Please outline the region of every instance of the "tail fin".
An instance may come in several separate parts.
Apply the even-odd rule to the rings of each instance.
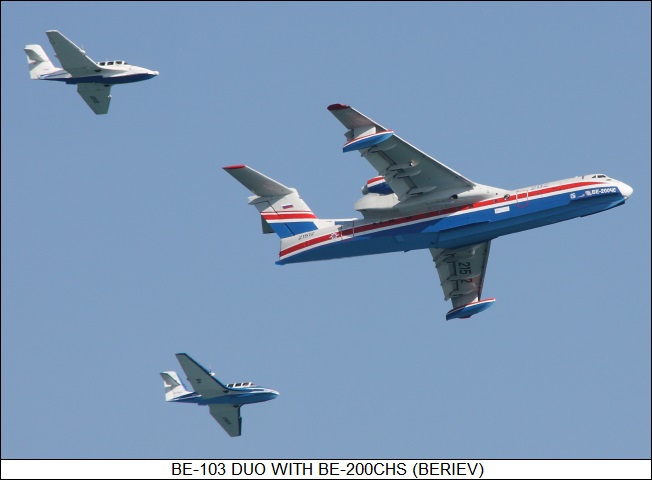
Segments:
[[[249,197],[249,203],[257,208],[261,215],[263,233],[276,233],[281,239],[333,225],[334,221],[318,219],[308,206],[301,198],[296,189],[288,187],[245,165],[233,165],[223,169],[252,192],[255,196]]]
[[[61,69],[54,66],[40,45],[26,45],[24,50],[27,55],[27,59],[30,71],[30,79],[39,79],[39,76],[46,74],[52,73]]]
[[[170,401],[187,394],[193,393],[187,390],[179,378],[176,372],[172,371],[168,371],[160,373],[160,374],[164,381],[165,391],[165,395],[166,401]]]

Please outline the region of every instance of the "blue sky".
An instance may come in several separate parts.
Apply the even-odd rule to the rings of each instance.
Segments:
[[[650,3],[634,3],[222,3],[2,2],[2,458],[650,458]],[[498,298],[492,309],[468,320],[445,322],[448,309],[429,252],[419,251],[277,267],[278,237],[261,234],[258,214],[247,202],[248,192],[221,168],[244,163],[296,189],[320,217],[352,217],[361,186],[376,173],[361,156],[342,153],[344,128],[325,108],[332,103],[349,104],[475,182],[511,189],[591,173],[605,173],[634,187],[634,194],[625,206],[596,215],[496,239],[492,245],[483,295]],[[95,116],[71,86],[30,80],[23,46],[37,42],[55,59],[44,31],[57,28],[97,61],[119,59],[162,72],[155,80],[114,87],[109,115]],[[160,370],[181,370],[173,354],[186,351],[227,382],[252,381],[282,393],[275,401],[243,407],[243,436],[230,439],[203,407],[165,404]]]

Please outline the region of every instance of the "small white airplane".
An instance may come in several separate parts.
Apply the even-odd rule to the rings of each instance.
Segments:
[[[176,356],[195,392],[188,391],[176,372],[168,371],[160,373],[164,381],[166,402],[191,403],[202,405],[208,405],[210,413],[231,437],[241,436],[241,429],[242,419],[240,415],[240,407],[245,404],[257,403],[271,400],[280,395],[277,391],[256,386],[250,382],[223,384],[209,371],[185,353],[178,353]]]
[[[77,85],[77,91],[84,100],[96,114],[107,114],[109,107],[111,86],[116,84],[129,83],[145,80],[158,76],[159,72],[132,65],[122,60],[97,62],[88,57],[84,51],[55,29],[46,32],[49,39],[63,68],[58,68],[54,66],[40,45],[26,45],[24,49],[26,54],[32,80],[43,80],[58,81]]]
[[[378,173],[362,187],[363,196],[354,206],[361,213],[365,219],[319,219],[301,198],[296,189],[288,187],[245,165],[235,165],[223,168],[253,193],[248,202],[259,210],[262,219],[263,233],[276,233],[281,239],[279,264],[295,263],[428,248],[438,272],[445,300],[451,300],[453,308],[446,314],[446,319],[467,318],[488,308],[494,303],[494,298],[481,299],[491,240],[497,237],[604,211],[624,204],[634,191],[631,187],[604,174],[592,174],[510,190],[483,185],[472,181],[414,147],[396,135],[348,105],[334,104],[327,108],[346,128],[344,152],[359,151]]]

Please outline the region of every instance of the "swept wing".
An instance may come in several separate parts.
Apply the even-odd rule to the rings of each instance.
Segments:
[[[81,83],[77,85],[77,90],[79,94],[89,106],[96,114],[104,114],[108,113],[109,106],[111,98],[110,91],[112,86],[96,83]]]
[[[204,399],[208,399],[223,396],[231,390],[223,384],[217,379],[206,369],[185,353],[178,353],[176,356],[194,390],[201,395]]]
[[[242,419],[240,415],[240,405],[220,404],[211,404],[209,407],[210,413],[213,417],[224,429],[229,435],[233,437],[241,435],[241,429]]]
[[[328,107],[329,111],[348,129],[346,136],[348,141],[343,150],[357,149],[385,180],[401,202],[413,196],[440,190],[443,196],[448,197],[452,194],[469,190],[476,186],[474,182],[421,151],[382,126],[348,105],[335,104]],[[366,138],[372,139],[376,137],[381,141],[377,143],[371,142],[363,143]],[[355,143],[364,147],[356,148]]]
[[[429,249],[438,272],[445,299],[452,301],[453,309],[447,313],[447,319],[460,318],[471,315],[489,307],[490,303],[479,304],[483,286],[490,248],[490,241],[482,243],[454,249],[447,249],[433,248]]]
[[[335,104],[328,107],[329,111],[348,129],[345,135],[347,140],[343,150],[347,151],[358,150],[385,180],[397,197],[399,203],[408,200],[413,204],[453,200],[460,194],[483,186],[479,185],[418,149],[379,124],[348,105]],[[431,248],[430,252],[436,265],[445,299],[452,301],[453,309],[447,313],[447,319],[468,317],[489,307],[494,299],[480,300],[490,248],[490,241],[480,244],[454,249]],[[492,196],[486,191],[478,194],[482,196]]]
[[[56,53],[58,59],[64,69],[74,77],[79,77],[95,75],[101,72],[101,68],[91,59],[86,55],[85,51],[80,48],[58,31],[51,30],[46,32],[52,46]]]

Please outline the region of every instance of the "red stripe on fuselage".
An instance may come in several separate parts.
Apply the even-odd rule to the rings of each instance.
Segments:
[[[328,234],[313,238],[300,243],[286,249],[281,252],[281,257],[302,249],[327,241],[332,239],[341,237],[341,232],[333,232]]]
[[[471,204],[418,214],[381,221],[370,224],[357,226],[350,228],[341,231],[339,236],[348,236],[367,232],[388,227],[400,226],[404,224],[426,219],[433,218],[458,212],[468,210],[515,201],[515,200],[535,197],[554,192],[567,190],[594,185],[604,185],[604,182],[574,182],[574,183],[558,185],[553,186],[531,191],[527,191],[511,195],[507,199],[503,198],[484,200]],[[331,239],[331,234],[314,238],[288,248],[280,252],[280,259],[299,250]]]

